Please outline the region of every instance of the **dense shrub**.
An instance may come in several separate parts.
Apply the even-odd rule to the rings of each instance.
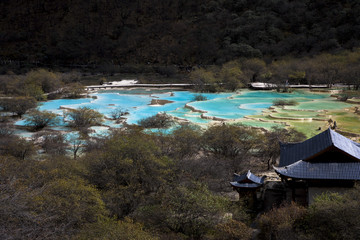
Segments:
[[[296,234],[294,227],[294,223],[304,217],[306,213],[306,209],[294,203],[284,205],[281,207],[272,209],[271,211],[264,214],[259,218],[258,223],[261,230],[260,238],[264,240],[274,240],[272,239],[281,240],[285,240],[296,239]]]
[[[196,94],[193,99],[193,101],[206,101],[207,99],[207,97],[201,94]]]
[[[68,98],[74,99],[79,98],[81,98],[85,92],[85,89],[83,85],[79,83],[75,82],[77,83],[71,83],[66,86],[65,87],[60,90],[62,91],[60,91],[63,97]]]
[[[35,108],[37,104],[35,98],[31,97],[16,97],[12,98],[8,98],[0,99],[0,106],[4,112],[5,111],[11,112],[16,114],[20,117],[28,111],[29,109],[34,108]]]
[[[311,240],[326,240],[357,239],[360,234],[360,223],[359,219],[360,211],[360,204],[358,200],[360,196],[359,187],[349,190],[343,194],[327,192],[316,197],[314,203],[306,209],[293,203],[274,209],[269,212],[264,214],[259,218],[258,223],[261,230],[260,239],[267,239],[286,240],[290,239]]]
[[[360,235],[360,204],[358,200],[360,196],[359,188],[351,190],[343,195],[336,193],[325,193],[317,197],[314,203],[310,206],[302,225],[301,231],[308,239],[325,240],[358,239]]]
[[[153,204],[141,207],[135,213],[136,219],[142,221],[150,227],[155,227],[159,229],[163,232],[167,232],[171,231],[182,234],[193,239],[202,239],[206,236],[216,237],[220,229],[228,234],[228,236],[241,236],[239,232],[243,231],[243,237],[249,229],[245,224],[228,219],[224,219],[227,209],[229,212],[229,202],[226,198],[212,194],[204,184],[193,182],[183,186],[174,186],[168,187],[161,193],[154,197]],[[233,229],[234,225],[243,227],[237,230]],[[239,223],[233,225],[231,223]]]
[[[195,125],[187,124],[183,124],[176,128],[172,133],[169,140],[167,141],[171,144],[170,151],[171,157],[183,159],[185,157],[189,157],[193,155],[197,154],[201,147],[201,129],[199,126]]]
[[[26,118],[26,123],[31,126],[36,130],[38,130],[48,126],[51,125],[57,124],[59,122],[58,115],[49,111],[44,110],[46,111],[32,110],[34,111],[30,112]]]
[[[36,69],[38,70],[33,70],[27,73],[26,76],[25,84],[29,85],[30,86],[39,86],[44,93],[48,93],[54,91],[58,89],[62,86],[61,75],[62,74],[52,72],[45,69]]]
[[[36,152],[36,148],[33,142],[29,141],[26,140],[15,135],[10,132],[6,133],[3,131],[1,131],[0,136],[0,154],[4,155],[5,156],[11,156],[24,160],[32,156]]]
[[[64,135],[62,133],[54,131],[54,132],[47,131],[45,132],[41,132],[35,135],[35,138],[40,144],[45,153],[53,155],[64,155],[66,154],[66,150],[67,144],[66,144]]]
[[[113,215],[123,217],[135,210],[139,204],[143,203],[148,195],[155,192],[164,182],[170,172],[169,167],[170,162],[168,158],[162,155],[160,149],[153,140],[152,137],[138,130],[115,133],[109,139],[104,142],[101,149],[95,149],[87,154],[84,163],[88,171],[87,177],[89,181],[103,191],[103,195],[105,202]]]
[[[71,126],[78,129],[85,128],[96,125],[100,125],[103,120],[103,115],[97,111],[93,109],[86,107],[79,107],[81,108],[68,110],[68,111],[64,114],[70,118],[70,126]]]
[[[299,103],[295,100],[291,99],[287,100],[289,99],[277,99],[273,101],[273,105],[276,106],[293,106],[298,104]]]
[[[135,222],[129,218],[125,218],[125,219],[121,221],[117,221],[113,219],[103,218],[98,221],[99,222],[94,223],[86,224],[80,232],[74,239],[79,240],[97,239],[108,240],[157,240],[158,238],[145,230],[142,224]]]
[[[242,222],[230,219],[224,223],[218,224],[215,229],[216,229],[214,235],[211,237],[215,240],[247,240],[252,239],[252,229]]]
[[[112,110],[110,114],[112,119],[118,121],[124,116],[130,113],[127,111],[129,110],[121,108],[117,108],[113,110],[113,112]]]
[[[72,162],[65,157],[46,159],[40,161],[29,158],[24,160],[10,157],[6,157],[0,156],[0,164],[2,167],[0,190],[0,202],[1,206],[0,213],[0,239],[71,239],[86,223],[94,223],[101,219],[106,217],[108,213],[101,198],[100,193],[96,188],[90,185],[83,179],[78,176],[80,169]]]
[[[272,127],[271,131],[269,131],[265,132],[264,137],[263,144],[260,149],[259,153],[264,162],[267,162],[267,167],[269,171],[271,166],[271,165],[276,163],[276,160],[279,158],[280,154],[280,146],[279,142],[300,142],[306,140],[306,136],[303,133],[299,132],[293,128],[289,128],[289,129],[277,127]]]
[[[138,125],[145,128],[167,128],[171,127],[174,123],[174,122],[173,118],[165,113],[159,113],[155,115],[147,118],[142,119],[138,121]]]
[[[202,140],[203,148],[218,155],[222,155],[226,157],[235,157],[240,155],[244,156],[250,153],[250,150],[256,148],[257,145],[261,136],[257,130],[247,127],[240,125],[230,125],[225,124],[221,125],[215,125],[210,127],[206,130],[202,136]]]

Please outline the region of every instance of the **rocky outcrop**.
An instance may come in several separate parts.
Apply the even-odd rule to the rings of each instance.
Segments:
[[[185,106],[184,107],[189,109],[193,111],[193,112],[206,113],[207,113],[207,111],[196,109],[195,107],[188,105],[190,104],[185,104]]]
[[[148,105],[164,105],[169,103],[173,103],[173,101],[158,99],[152,99],[150,104]]]

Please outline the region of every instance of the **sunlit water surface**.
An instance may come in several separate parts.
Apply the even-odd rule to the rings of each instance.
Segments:
[[[245,116],[260,114],[262,110],[270,107],[275,99],[293,99],[300,103],[299,107],[302,106],[306,108],[316,100],[318,101],[329,97],[329,95],[312,93],[304,91],[297,91],[293,93],[279,93],[271,91],[250,91],[246,90],[235,93],[203,93],[202,95],[206,97],[207,101],[194,101],[194,97],[198,94],[188,91],[154,90],[136,89],[135,90],[109,91],[104,91],[90,94],[91,98],[75,99],[61,99],[44,102],[38,107],[40,111],[47,110],[59,114],[61,119],[60,124],[52,127],[62,130],[66,129],[67,122],[63,117],[64,108],[70,108],[75,109],[81,107],[87,107],[98,111],[108,118],[111,118],[111,112],[118,108],[120,108],[129,112],[125,117],[128,124],[136,124],[139,120],[156,114],[160,112],[164,112],[175,117],[189,121],[197,124],[204,125],[208,124],[212,120],[207,118],[215,117],[221,120],[241,119]],[[109,127],[114,128],[123,126],[110,120],[105,120],[104,126],[92,127],[93,135],[107,135]],[[173,101],[164,105],[150,105],[152,99],[156,99]],[[26,121],[23,120],[16,122],[16,125],[27,125]],[[186,107],[186,104],[192,108],[200,111],[194,111]],[[323,109],[323,106],[318,107]]]

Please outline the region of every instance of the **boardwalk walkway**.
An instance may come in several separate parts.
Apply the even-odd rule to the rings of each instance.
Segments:
[[[195,85],[193,84],[139,84],[135,83],[137,84],[132,84],[114,85],[108,84],[100,85],[96,85],[86,86],[86,90],[107,89],[120,88],[134,88],[138,87],[151,88],[189,88]]]
[[[254,83],[250,83],[249,86],[250,88],[255,89],[263,90],[266,89],[276,89],[278,86],[277,84],[269,83],[256,82]],[[302,84],[300,85],[286,85],[286,87],[291,88],[328,88],[328,85],[326,84],[314,85],[310,85]],[[280,88],[281,87],[285,87],[285,85],[279,85]]]

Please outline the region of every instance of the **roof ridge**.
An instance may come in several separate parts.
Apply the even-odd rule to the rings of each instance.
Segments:
[[[249,178],[251,175],[251,171],[249,169],[246,175],[248,179],[249,179]]]
[[[360,162],[345,162],[323,163],[319,162],[313,163],[300,160],[296,163],[285,167],[277,167],[273,166],[276,173],[283,176],[288,177],[300,179],[316,179],[351,180],[360,180]]]
[[[335,146],[333,136],[333,132],[335,131],[331,130],[330,126],[327,130],[330,140],[331,144],[331,146]]]
[[[280,161],[279,166],[284,167],[295,163],[300,160],[309,160],[321,154],[329,148],[335,148],[344,153],[356,159],[356,161],[360,161],[360,144],[356,142],[329,128],[315,136],[308,139],[298,144],[281,144],[280,147],[281,150],[280,155]]]

